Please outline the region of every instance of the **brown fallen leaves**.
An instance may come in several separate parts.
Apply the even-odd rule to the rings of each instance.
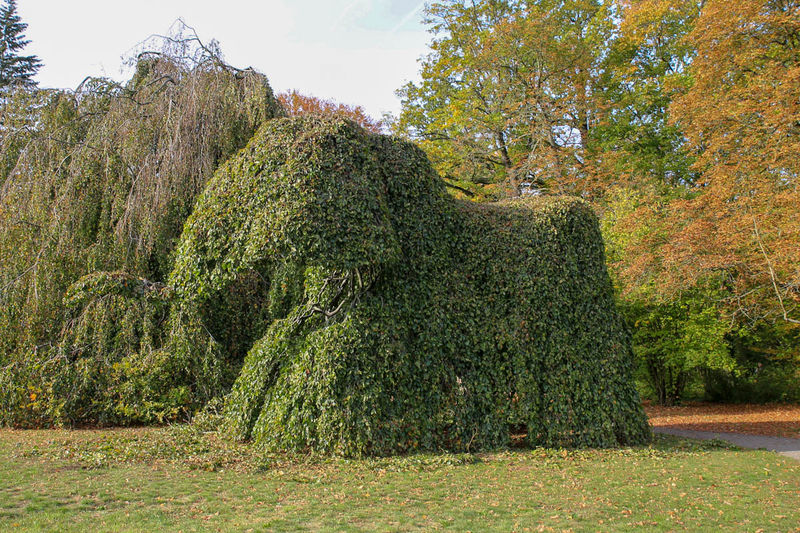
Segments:
[[[715,404],[698,402],[674,407],[665,407],[645,404],[645,410],[652,426],[693,430],[729,432],[796,438],[800,439],[800,405],[764,405],[742,404]]]

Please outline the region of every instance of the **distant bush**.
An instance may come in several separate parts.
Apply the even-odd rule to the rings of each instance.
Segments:
[[[760,403],[783,402],[800,402],[800,330],[791,325],[777,324],[763,324],[759,327],[745,329],[737,335],[730,335],[728,340],[732,356],[736,361],[735,371],[714,370],[703,373],[706,400],[720,402],[737,402]]]
[[[757,373],[740,375],[721,371],[709,371],[704,374],[705,390],[705,397],[708,401],[727,403],[772,403],[776,402],[789,403],[800,403],[800,372],[796,364],[773,365],[762,368]]]

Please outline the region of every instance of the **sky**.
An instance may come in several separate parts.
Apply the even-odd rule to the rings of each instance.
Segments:
[[[228,63],[239,68],[251,66],[267,75],[275,92],[296,89],[301,92],[351,105],[362,105],[375,119],[387,112],[397,113],[401,105],[394,92],[407,82],[418,79],[418,58],[425,54],[430,37],[422,23],[424,2],[412,0],[139,0],[134,2],[113,0],[18,0],[18,12],[28,26],[25,36],[32,41],[23,53],[35,53],[44,64],[36,77],[41,87],[75,88],[86,76],[106,76],[122,81],[130,76],[123,68],[123,59],[141,42],[153,34],[165,34],[179,17],[195,29],[203,41],[218,40]]]

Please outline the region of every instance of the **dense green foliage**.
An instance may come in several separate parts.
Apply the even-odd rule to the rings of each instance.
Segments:
[[[369,134],[344,119],[279,119],[266,124],[245,149],[216,173],[186,224],[170,283],[179,298],[174,311],[190,325],[185,330],[194,340],[180,344],[198,353],[190,360],[231,345],[212,329],[235,315],[228,294],[248,292],[255,278],[269,283],[269,291],[253,291],[244,309],[257,320],[236,321],[251,331],[236,333],[255,340],[226,404],[227,420],[237,437],[252,437],[268,449],[312,449],[349,455],[390,453],[416,449],[470,450],[508,444],[512,427],[524,425],[532,445],[611,445],[647,440],[649,431],[632,384],[629,339],[613,303],[597,220],[580,200],[547,198],[490,205],[465,204],[450,198],[421,150],[399,140]]]
[[[0,417],[10,425],[149,423],[188,417],[212,399],[225,397],[224,420],[229,432],[271,450],[308,449],[345,455],[386,454],[419,449],[477,450],[509,444],[511,432],[525,432],[533,445],[606,446],[647,441],[650,433],[632,381],[630,338],[614,306],[597,219],[580,199],[544,198],[480,205],[453,200],[423,152],[409,143],[366,131],[341,115],[285,118],[263,75],[225,65],[215,44],[207,47],[189,38],[168,38],[163,51],[139,53],[133,78],[125,85],[89,78],[75,91],[16,91],[2,103],[0,219],[0,329]]]
[[[647,304],[640,300],[624,300],[620,306],[623,316],[634,326],[633,335],[634,351],[640,364],[640,371],[645,377],[658,403],[662,405],[672,405],[679,403],[693,374],[698,370],[730,372],[736,368],[736,361],[730,355],[725,336],[729,329],[729,323],[720,317],[716,309],[705,304],[705,294],[686,294],[681,297],[659,304]]]
[[[369,133],[342,117],[264,120],[279,113],[264,81],[250,72],[241,77],[224,70],[182,72],[182,82],[191,85],[206,78],[234,91],[232,122],[206,122],[204,113],[225,111],[226,101],[213,100],[195,109],[196,92],[186,101],[163,86],[146,105],[126,96],[164,65],[144,61],[128,88],[103,85],[85,96],[47,93],[35,108],[41,124],[22,147],[5,180],[3,201],[22,208],[3,211],[3,254],[14,268],[5,271],[2,395],[4,422],[14,424],[141,422],[174,419],[229,391],[224,412],[228,428],[239,438],[251,437],[267,449],[307,449],[350,455],[391,453],[416,449],[474,450],[508,444],[511,431],[526,430],[531,444],[605,446],[646,441],[650,432],[631,381],[632,361],[628,335],[614,307],[597,220],[581,200],[544,198],[487,205],[463,203],[450,197],[422,151],[403,141]],[[159,98],[197,110],[196,123],[220,129],[192,138],[185,132],[160,143],[169,115],[137,115],[133,125],[123,119],[144,106],[165,105]],[[261,121],[265,123],[245,148],[221,166],[209,182],[192,172],[225,160],[245,133]],[[72,144],[54,143],[49,127],[77,138]],[[81,105],[93,105],[95,118],[82,121]],[[134,127],[123,136],[114,125]],[[227,95],[216,86],[207,89],[217,96]],[[210,162],[197,152],[217,154]],[[174,145],[187,143],[176,155]]]
[[[736,362],[733,371],[722,368],[706,368],[702,374],[706,397],[713,401],[744,402],[785,402],[800,403],[800,355],[797,350],[800,345],[800,329],[766,325],[758,328],[745,328],[729,333],[726,338],[731,349],[731,358]]]
[[[18,91],[4,101],[0,134],[0,265],[0,421],[11,424],[148,422],[173,417],[200,401],[193,388],[192,367],[175,368],[162,350],[170,292],[159,289],[172,269],[172,253],[196,198],[219,164],[242,147],[261,123],[282,113],[264,76],[250,70],[241,71],[225,66],[212,54],[204,52],[193,57],[162,53],[141,54],[133,77],[124,87],[103,79],[88,79],[75,91]]]

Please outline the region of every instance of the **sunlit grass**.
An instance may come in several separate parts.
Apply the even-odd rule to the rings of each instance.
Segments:
[[[768,452],[736,450],[720,442],[698,443],[660,436],[652,446],[609,450],[574,450],[513,449],[486,454],[431,454],[392,458],[348,460],[306,456],[264,455],[246,445],[236,444],[184,425],[172,428],[83,431],[0,431],[0,530],[55,531],[335,530],[358,531],[423,529],[529,531],[545,530],[608,531],[650,530],[795,531],[800,521],[800,464]]]

